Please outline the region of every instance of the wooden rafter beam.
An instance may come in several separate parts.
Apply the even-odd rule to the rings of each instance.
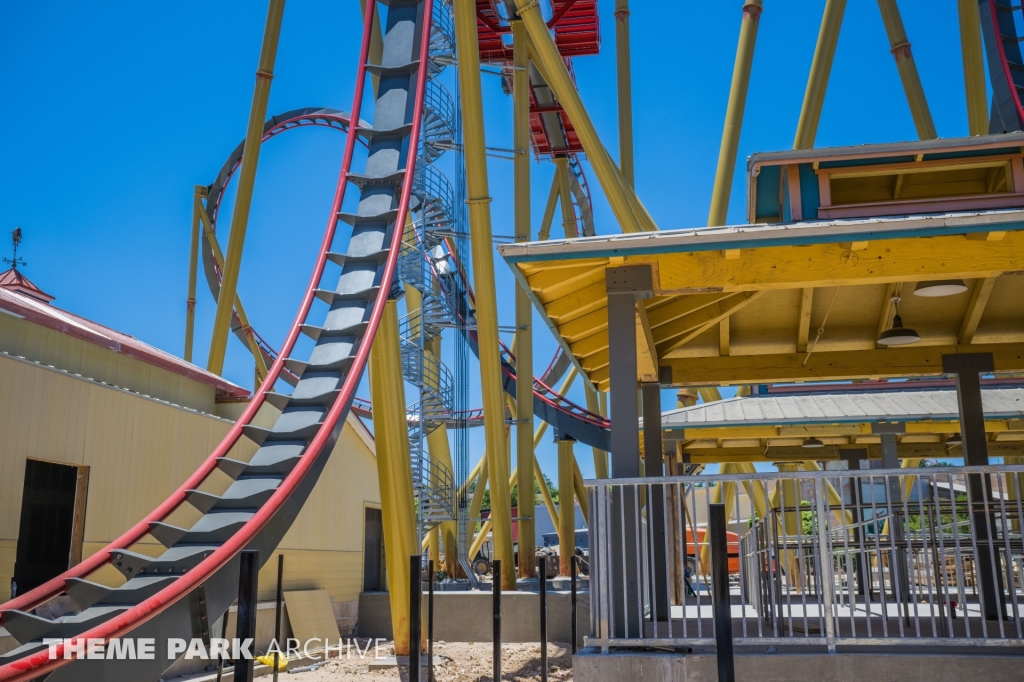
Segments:
[[[719,323],[719,355],[724,356],[728,356],[730,353],[730,336],[731,332],[730,317],[727,317],[720,322]]]
[[[663,254],[656,257],[659,264],[659,286],[656,292],[661,294],[702,292],[712,288],[728,292],[773,289],[846,286],[895,282],[917,282],[924,276],[967,279],[995,276],[1004,272],[1024,270],[1024,231],[1007,231],[1001,242],[969,239],[962,235],[935,236],[929,239],[900,238],[871,240],[863,250],[851,251],[839,243],[805,245],[798,248],[783,246],[761,248],[747,257],[737,260],[726,259],[717,251],[707,251]]]
[[[671,368],[673,385],[746,384],[836,380],[879,377],[912,377],[942,374],[942,354],[989,352],[993,353],[996,370],[1001,372],[1024,371],[1024,340],[999,344],[925,346],[917,344],[895,348],[827,351],[818,350],[804,363],[806,353],[783,353],[721,357],[674,357],[660,353],[661,364]],[[591,376],[592,382],[607,382],[607,375],[599,373]]]
[[[958,343],[964,345],[972,345],[974,337],[995,284],[995,277],[988,277],[979,280],[976,284],[966,311],[961,323],[957,336]]]
[[[637,374],[639,382],[658,382],[658,358],[656,348],[648,319],[644,300],[638,300],[636,304],[636,328],[637,350]]]
[[[814,288],[803,288],[802,293],[798,321],[798,327],[796,348],[797,352],[807,352],[814,293]]]
[[[726,300],[720,301],[716,307],[710,307],[694,314],[708,318],[702,323],[696,324],[676,332],[678,321],[658,329],[658,357],[663,357],[668,353],[688,343],[744,307],[758,299],[764,292],[754,291],[741,293]]]

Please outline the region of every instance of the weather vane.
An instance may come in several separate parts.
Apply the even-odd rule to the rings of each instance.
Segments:
[[[17,256],[17,251],[22,239],[22,231],[20,226],[15,228],[12,232],[13,254],[13,258],[3,258],[4,262],[12,266],[12,270],[17,270],[18,265],[27,266],[27,263],[22,259]]]

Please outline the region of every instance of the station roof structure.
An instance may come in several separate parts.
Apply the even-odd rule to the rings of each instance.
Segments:
[[[497,247],[572,361],[601,391],[609,388],[606,268],[643,265],[652,269],[653,297],[638,301],[636,318],[640,377],[674,385],[749,384],[942,375],[942,354],[992,353],[997,372],[1024,371],[1024,193],[1023,134],[807,151],[751,157],[761,181],[774,188],[776,222],[503,245]],[[897,308],[904,326],[917,331],[921,341],[898,347],[880,347],[878,337],[893,325],[895,297],[901,297]],[[963,294],[937,297],[913,295],[920,281],[963,280]],[[907,199],[899,194],[909,175],[928,176],[933,196]],[[826,200],[867,215],[820,219]],[[809,217],[794,220],[787,196]],[[827,179],[835,191],[812,195],[811,188],[823,188]]]
[[[866,389],[859,384],[816,386],[819,390],[803,391],[798,387],[791,393],[784,392],[792,387],[774,387],[771,394],[759,394],[696,405],[663,412],[662,425],[666,439],[675,440],[680,454],[689,456],[690,462],[717,461],[776,461],[780,459],[837,459],[842,448],[867,448],[870,457],[880,457],[880,435],[871,433],[874,423],[902,423],[905,433],[898,436],[900,457],[962,457],[958,436],[960,429],[956,390],[952,388],[917,388],[912,384],[933,382],[890,382],[890,388],[874,385]],[[990,454],[997,456],[1021,456],[1024,439],[1024,379],[1008,379],[989,382],[982,392]],[[803,447],[809,437],[821,442],[820,448]]]
[[[33,323],[134,358],[148,364],[214,387],[219,395],[230,398],[249,398],[249,391],[203,369],[132,337],[51,305],[48,301],[54,300],[29,282],[32,289],[26,292],[24,283],[0,284],[0,313],[24,319]]]

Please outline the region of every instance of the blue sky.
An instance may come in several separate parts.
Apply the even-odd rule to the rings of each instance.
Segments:
[[[211,183],[225,158],[244,136],[267,2],[179,2],[173,3],[102,2],[0,3],[0,182],[0,251],[9,256],[5,234],[19,224],[24,230],[25,273],[56,299],[55,304],[177,354],[182,353],[192,187]],[[706,221],[743,2],[671,3],[631,2],[637,191],[661,229],[701,226]],[[239,287],[254,325],[274,345],[282,341],[304,288],[329,209],[345,137],[335,131],[300,130],[271,141],[263,148]],[[911,140],[916,136],[876,3],[849,3],[817,140],[818,146]],[[744,214],[744,159],[750,153],[791,148],[824,0],[768,1],[762,15],[729,221],[742,222]],[[311,105],[350,109],[360,33],[358,2],[291,0],[286,8],[269,114]],[[955,1],[902,3],[901,10],[938,132],[943,137],[966,136],[967,128]],[[613,1],[600,4],[603,53],[574,60],[579,90],[606,145],[617,156]],[[495,76],[484,76],[488,145],[511,147],[511,105]],[[489,168],[495,234],[511,234],[511,163],[493,159]],[[201,281],[196,326],[196,362],[204,364],[215,305]],[[225,375],[241,385],[252,386],[252,360],[233,339]],[[533,164],[535,226],[539,221],[552,173],[550,162]],[[502,324],[512,324],[512,277],[500,261],[497,266]],[[613,217],[590,172],[599,233],[617,232]],[[555,345],[538,324],[538,365],[546,362]],[[543,468],[554,473],[554,446],[546,442],[540,450]],[[584,474],[593,472],[588,453],[579,453]]]

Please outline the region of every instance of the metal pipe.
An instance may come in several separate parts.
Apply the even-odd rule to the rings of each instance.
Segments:
[[[570,576],[570,562],[575,553],[575,530],[573,464],[574,458],[573,445],[576,441],[572,437],[564,434],[556,433],[555,440],[557,445],[558,467],[559,515],[558,533],[559,541],[559,576]]]
[[[263,130],[284,10],[285,0],[270,0],[259,64],[256,74],[256,82],[244,146],[242,166],[240,170],[227,251],[226,266],[222,273],[221,288],[214,320],[213,333],[207,366],[210,372],[220,375],[223,369],[232,312],[236,292],[259,157]]]
[[[273,657],[273,682],[278,682],[278,677],[280,661],[280,653],[279,651],[281,638],[282,618],[283,590],[283,573],[284,557],[283,553],[279,553],[278,558],[277,586],[276,593],[275,616],[275,630],[274,639],[275,645]]]
[[[719,682],[735,682],[735,664],[733,652],[733,642],[727,542],[727,516],[724,504],[710,504],[709,509],[708,532],[710,537],[712,556],[712,589],[718,678]]]
[[[746,0],[742,8],[743,15],[724,127],[713,190],[708,221],[708,226],[718,226],[726,224],[729,203],[747,94],[759,20],[762,10],[762,0]]]
[[[816,45],[793,146],[795,150],[813,148],[820,119],[836,48],[838,42],[847,0],[827,0],[824,11]]]
[[[247,639],[255,639],[256,631],[259,560],[259,550],[243,550],[240,554],[240,565],[238,601],[238,607],[236,621],[236,638],[243,643]],[[234,661],[233,678],[234,682],[253,682],[254,658],[244,656],[239,660]]]
[[[370,351],[369,373],[381,503],[384,544],[393,549],[385,554],[396,655],[408,655],[410,643],[405,637],[409,631],[409,594],[405,591],[409,583],[407,558],[417,551],[416,522],[409,445],[407,437],[404,386],[401,374],[394,369],[401,367],[397,307],[395,300],[388,300],[376,337]]]
[[[484,127],[476,11],[474,2],[467,0],[454,0],[453,8],[457,48],[460,61],[458,77],[461,94],[464,151],[471,236],[478,340],[486,441],[491,475],[491,503],[494,534],[495,558],[502,561],[505,569],[501,579],[505,589],[514,590],[516,581],[511,526],[510,493],[507,482],[510,468],[505,436],[501,362],[500,356],[491,223]]]
[[[379,16],[375,15],[372,26],[371,31],[368,56],[370,64],[382,64],[383,50],[383,37],[380,23]],[[379,75],[371,72],[371,86],[375,97],[378,93],[379,79]],[[365,14],[367,0],[359,0],[360,4],[361,16]]]
[[[986,82],[981,30],[979,4],[976,0],[957,0],[960,31],[961,46],[969,130],[970,136],[985,135],[989,133],[989,119]]]
[[[434,600],[435,562],[431,559],[428,564],[429,572],[428,601],[427,627],[428,657],[428,682],[435,682],[435,677],[433,648]]]
[[[908,102],[918,135],[920,139],[935,139],[937,135],[920,79],[911,51],[911,45],[905,31],[896,0],[877,0],[896,64]]]
[[[202,206],[202,199],[206,194],[206,188],[200,185],[195,185],[194,191],[190,246],[188,284],[187,292],[185,341],[183,358],[187,362],[192,362],[193,353],[194,327],[196,299],[196,289],[200,234],[200,210]]]
[[[539,638],[540,640],[541,678],[542,682],[547,682],[548,676],[547,653],[547,619],[546,598],[547,578],[546,557],[542,556],[538,558],[539,590],[540,628]]]
[[[417,554],[409,556],[409,596],[408,604],[410,616],[408,623],[409,653],[409,682],[418,682],[422,679],[421,672],[421,662],[420,658],[422,591],[421,565],[422,555]],[[396,656],[398,651],[396,647]]]
[[[492,624],[493,630],[492,635],[493,649],[492,653],[493,673],[493,680],[497,681],[501,681],[501,580],[496,578],[501,575],[501,560],[495,560],[493,564],[493,574],[495,578],[492,582]]]
[[[536,0],[516,0],[519,12],[529,32],[533,45],[533,56],[544,73],[545,79],[572,122],[618,222],[624,232],[640,232],[644,231],[638,218],[633,211],[626,193],[616,175],[618,168],[612,161],[601,141],[549,31]],[[456,0],[457,7],[460,0]]]
[[[571,639],[571,651],[574,656],[577,651],[577,641],[578,637],[577,618],[577,581],[578,557],[574,554],[571,559],[570,584],[570,617]]]
[[[635,187],[634,176],[633,125],[632,102],[630,41],[629,24],[630,11],[627,0],[616,0],[616,8],[614,14],[616,21],[616,44],[618,99],[619,155],[619,166],[630,187]]]
[[[532,501],[533,481],[532,462],[534,458],[533,429],[533,359],[532,306],[529,294],[522,286],[517,286],[515,294],[516,356],[516,403],[515,413],[517,484],[519,492],[518,529],[520,538],[533,538],[535,533],[534,505],[525,506],[526,499]],[[530,160],[530,117],[529,56],[528,35],[522,21],[512,21],[513,47],[513,103],[514,109],[513,136],[516,153],[514,161],[515,223],[515,237],[517,242],[531,241]],[[518,574],[521,578],[534,577],[535,543],[519,541]]]

